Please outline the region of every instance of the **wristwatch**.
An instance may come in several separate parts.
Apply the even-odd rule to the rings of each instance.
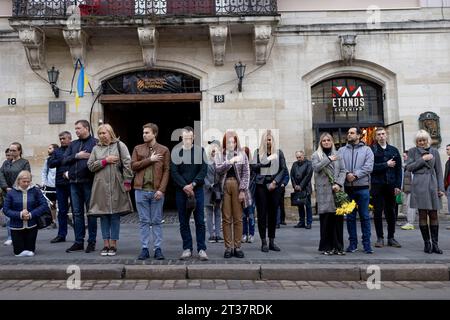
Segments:
[[[195,188],[197,184],[196,182],[192,182],[192,186]]]

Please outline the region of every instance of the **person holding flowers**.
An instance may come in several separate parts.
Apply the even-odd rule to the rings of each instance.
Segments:
[[[320,222],[320,238],[319,251],[326,255],[338,254],[339,255],[344,255],[343,232],[343,214],[338,215],[336,212],[336,195],[343,196],[342,206],[350,204],[345,194],[342,190],[345,182],[346,173],[343,160],[338,156],[334,146],[332,136],[328,133],[323,133],[320,137],[319,146],[312,156],[312,165],[314,173],[317,203]],[[340,211],[345,210],[341,206]]]

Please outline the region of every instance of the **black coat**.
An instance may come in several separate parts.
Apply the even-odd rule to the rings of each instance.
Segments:
[[[278,149],[278,155],[277,159],[270,161],[267,160],[267,156],[264,156],[261,160],[259,154],[259,149],[257,149],[254,154],[253,159],[254,161],[250,165],[251,170],[256,174],[255,181],[256,184],[266,184],[276,180],[277,186],[281,186],[284,177],[288,174],[288,170],[286,166],[286,163],[284,155],[282,151]],[[266,175],[261,173],[262,169],[263,167],[269,174]]]
[[[68,147],[63,147],[56,149],[48,159],[48,167],[51,168],[56,168],[56,172],[55,183],[56,186],[66,185],[69,184],[69,180],[63,177],[64,172],[69,171],[70,166],[66,165],[63,165],[64,154]]]
[[[296,186],[300,186],[302,190],[306,190],[310,195],[312,192],[312,188],[311,183],[313,172],[312,162],[308,160],[302,161],[297,161],[293,163],[291,170],[291,182],[294,189]]]
[[[401,189],[402,181],[402,161],[399,152],[397,148],[388,144],[387,145],[386,149],[383,149],[378,143],[371,147],[374,154],[374,165],[373,170],[371,176],[371,184],[388,184],[393,186],[396,188]],[[387,165],[387,163],[390,159],[394,160],[396,163],[395,167],[392,168]]]
[[[76,154],[82,151],[87,151],[85,152],[91,153],[93,149],[99,141],[90,135],[87,139],[80,139],[73,141],[67,149],[64,154],[64,159],[61,164],[69,166],[69,175],[70,183],[93,183],[94,174],[88,169],[87,165],[88,159],[77,159]]]

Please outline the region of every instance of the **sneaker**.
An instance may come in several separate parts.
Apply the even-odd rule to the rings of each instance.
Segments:
[[[54,243],[64,242],[66,241],[65,238],[64,238],[60,236],[57,236],[49,242]]]
[[[109,255],[107,256],[115,256],[117,252],[117,248],[115,247],[110,247],[107,254]]]
[[[183,251],[182,254],[179,259],[182,260],[186,260],[192,257],[192,253],[191,249],[187,249]]]
[[[216,242],[221,243],[225,242],[224,241],[224,240],[221,236],[217,236],[216,238]]]
[[[14,255],[17,257],[27,257],[28,255],[26,250],[22,251],[20,254]]]
[[[382,238],[378,238],[374,246],[378,248],[380,248],[384,247],[384,239]]]
[[[231,248],[226,248],[225,252],[224,253],[224,258],[226,258],[227,259],[232,257],[233,256],[233,252]]]
[[[150,258],[149,252],[148,248],[142,248],[140,255],[138,256],[138,260],[145,260],[149,258]]]
[[[400,228],[403,230],[414,230],[415,228],[413,224],[407,223]]]
[[[26,252],[26,256],[28,257],[32,257],[36,254],[32,251],[26,250],[23,252]]]
[[[321,253],[324,255],[333,255],[333,251],[325,251]]]
[[[234,252],[234,256],[237,258],[244,258],[244,254],[242,250],[239,248],[235,248]]]
[[[366,254],[372,254],[375,252],[370,248],[364,250]]]
[[[199,254],[199,259],[202,261],[207,261],[208,259],[208,257],[205,250],[200,250],[198,254]]]
[[[66,249],[67,254],[68,253],[76,251],[80,251],[84,250],[84,245],[79,243],[74,243],[70,248]]]
[[[401,246],[393,237],[392,239],[388,239],[388,243],[387,241],[388,246],[397,247],[395,248],[400,248]]]
[[[157,248],[155,249],[154,258],[157,260],[164,260],[165,258],[163,254],[162,255],[162,251],[161,248]]]
[[[334,249],[333,254],[338,255],[346,255],[346,253],[344,251],[340,250],[335,250]]]
[[[247,241],[249,243],[253,243],[254,241],[254,236],[253,235],[249,235]]]
[[[216,241],[216,237],[215,236],[211,236],[208,238],[208,242],[211,243],[215,243]]]
[[[95,251],[95,243],[91,242],[88,242],[88,244],[86,248],[85,253],[89,253]]]
[[[5,241],[4,244],[5,246],[9,246],[12,245],[12,241],[13,240],[9,239]]]
[[[106,247],[106,246],[101,250],[100,255],[102,256],[106,256],[108,255],[109,247]]]
[[[346,252],[353,253],[357,252],[358,250],[358,248],[357,247],[349,246],[346,250]]]
[[[241,242],[244,243],[245,243],[249,240],[248,239],[247,235],[243,235],[242,238]]]

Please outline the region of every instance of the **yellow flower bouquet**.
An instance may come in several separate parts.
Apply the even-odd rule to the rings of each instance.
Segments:
[[[346,215],[352,213],[353,211],[356,207],[356,203],[354,200],[350,200],[350,199],[347,193],[341,190],[339,191],[334,193],[334,198],[336,209],[336,215]],[[327,176],[329,181],[332,186],[335,184],[335,180],[330,171],[328,168],[323,168],[324,172]]]

